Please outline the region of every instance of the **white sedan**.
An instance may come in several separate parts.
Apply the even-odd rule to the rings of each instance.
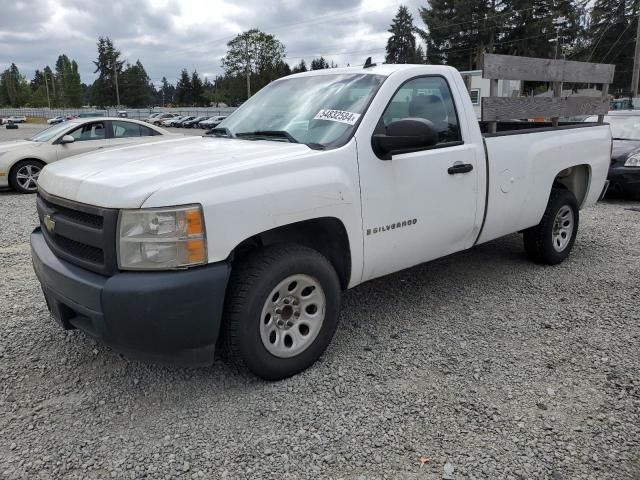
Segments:
[[[11,187],[20,193],[35,193],[37,189],[37,180],[41,170],[46,164],[72,156],[109,147],[156,141],[177,136],[165,130],[136,120],[117,118],[86,118],[67,121],[60,124],[54,125],[26,140],[0,142],[0,187]]]

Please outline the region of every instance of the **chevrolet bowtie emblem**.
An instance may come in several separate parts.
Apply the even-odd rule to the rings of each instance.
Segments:
[[[50,215],[45,215],[43,219],[43,222],[45,227],[49,232],[53,232],[55,227],[56,222],[55,221]]]

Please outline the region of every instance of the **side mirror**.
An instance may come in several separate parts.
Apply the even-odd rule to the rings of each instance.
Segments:
[[[395,121],[386,126],[385,133],[374,134],[372,138],[372,147],[377,156],[385,160],[390,160],[393,154],[406,153],[428,148],[434,146],[438,141],[438,134],[432,122],[428,120],[420,118],[407,118]]]
[[[75,138],[73,136],[69,135],[64,135],[59,142],[59,144],[66,144],[73,143],[75,142]]]

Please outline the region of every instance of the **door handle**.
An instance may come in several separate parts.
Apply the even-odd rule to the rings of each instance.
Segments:
[[[460,162],[456,162],[454,165],[448,168],[448,173],[451,175],[466,173],[470,172],[474,169],[472,164],[465,164]]]

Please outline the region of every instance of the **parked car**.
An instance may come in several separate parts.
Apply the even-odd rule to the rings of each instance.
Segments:
[[[27,119],[26,116],[20,115],[15,115],[8,117],[7,121],[10,121],[15,124],[20,123],[26,123]]]
[[[101,149],[108,147],[161,140],[172,134],[158,127],[152,127],[136,120],[113,118],[97,119],[79,119],[67,121],[54,125],[26,140],[0,142],[0,187],[11,187],[20,193],[34,193],[37,189],[37,181],[41,171],[45,165],[68,157]]]
[[[199,122],[204,120],[208,118],[205,116],[197,116],[197,117],[190,119],[192,120],[187,120],[182,123],[183,128],[195,128]]]
[[[168,120],[168,119],[177,117],[179,115],[172,113],[160,113],[160,114],[154,117],[149,119],[149,123],[150,123],[154,125],[160,125],[163,121]]]
[[[187,117],[182,115],[177,115],[177,116],[166,119],[161,122],[161,125],[165,127],[173,127],[175,123]]]
[[[142,121],[149,123],[151,123],[151,119],[152,120],[158,116],[161,115],[161,112],[151,113],[146,119],[145,117]]]
[[[60,115],[49,119],[48,118],[47,123],[51,125],[60,123],[66,120],[66,118],[64,115]]]
[[[228,118],[225,116],[213,116],[215,117],[211,117],[207,120],[200,122],[200,127],[208,129],[216,127],[225,119]]]
[[[195,116],[186,116],[178,120],[171,125],[174,127],[181,128],[183,127],[185,122],[192,120],[196,118]]]
[[[628,110],[624,111],[611,111],[605,117],[605,122],[609,124],[612,132],[613,142],[611,163],[609,168],[608,177],[610,184],[609,189],[610,193],[638,198],[640,197],[640,110]],[[586,119],[587,123],[596,121],[597,117],[593,116]]]
[[[288,377],[310,366],[326,349],[337,327],[342,291],[369,280],[523,230],[525,251],[537,263],[558,264],[569,256],[578,232],[579,209],[595,204],[603,192],[610,158],[611,134],[608,125],[576,125],[558,129],[544,123],[509,131],[511,123],[497,124],[498,134],[483,135],[461,74],[449,66],[384,64],[291,75],[271,82],[225,120],[216,135],[202,136],[85,156],[82,162],[60,162],[43,169],[37,206],[41,225],[31,236],[33,265],[52,315],[63,328],[77,328],[132,356],[182,364],[207,365],[213,362],[218,337],[229,355],[259,376],[272,380]],[[98,225],[87,235],[86,216]]]

